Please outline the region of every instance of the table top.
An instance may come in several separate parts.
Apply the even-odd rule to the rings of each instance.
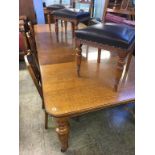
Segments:
[[[53,116],[58,117],[78,115],[84,113],[89,112],[116,105],[128,103],[134,101],[135,95],[134,81],[135,82],[134,76],[135,72],[134,65],[134,57],[131,62],[128,74],[122,81],[120,84],[119,91],[114,93],[113,89],[114,81],[117,58],[114,52],[112,53],[102,50],[101,55],[101,62],[99,65],[97,62],[97,49],[95,48],[89,47],[88,59],[83,59],[81,67],[81,76],[82,77],[78,78],[76,73],[75,52],[72,43],[73,43],[71,29],[71,27],[68,23],[68,27],[67,38],[62,31],[59,35],[60,39],[58,43],[55,36],[55,27],[51,24],[52,31],[50,35],[48,25],[36,25],[35,30],[37,46],[39,57],[43,86],[43,92],[45,104],[46,111]],[[82,53],[85,58],[85,48]],[[78,26],[81,28],[82,24]],[[67,41],[63,41],[67,39]]]
[[[46,65],[41,66],[42,77],[43,85],[43,90],[45,103],[45,107],[48,113],[56,117],[59,117],[71,115],[79,115],[77,114],[93,111],[107,107],[111,106],[115,106],[120,104],[127,103],[134,101],[135,96],[134,93],[134,77],[133,70],[130,71],[127,77],[122,80],[120,87],[118,92],[114,92],[112,88],[113,88],[114,81],[115,65],[114,61],[110,60],[100,64],[99,65],[95,62],[88,62],[86,61],[82,62],[81,75],[80,79],[76,76],[76,67],[75,62],[62,63],[58,64]]]

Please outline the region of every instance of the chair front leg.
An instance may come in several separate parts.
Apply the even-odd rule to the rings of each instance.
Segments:
[[[130,52],[128,55],[127,60],[125,71],[125,76],[128,72],[131,61],[133,53],[134,52]]]
[[[102,49],[98,48],[98,57],[97,62],[100,63],[100,58],[101,60],[100,56],[101,58],[101,50]]]
[[[127,56],[127,52],[119,52],[118,55],[119,58],[117,63],[116,74],[115,78],[114,91],[116,91],[117,93],[119,83],[122,76],[123,71],[125,63],[125,60]]]
[[[58,135],[59,141],[60,139],[61,147],[61,151],[64,152],[67,150],[68,146],[69,131],[69,123],[68,118],[56,118],[56,119],[58,126],[56,129],[56,131]]]
[[[75,26],[74,22],[70,23],[72,24],[72,38],[74,38]]]
[[[64,21],[65,29],[65,33],[67,33],[67,21]]]
[[[58,19],[55,18],[55,28],[56,36],[58,37],[59,30],[58,25]]]
[[[61,20],[61,27],[63,27],[63,20]]]
[[[45,112],[45,129],[48,129],[48,115],[46,111]]]
[[[82,47],[81,49],[82,45],[83,44],[76,43],[76,55],[77,69],[77,74],[79,78],[80,76],[80,69],[82,56]]]
[[[51,16],[50,11],[47,15],[47,17],[49,28],[50,33],[51,31]]]

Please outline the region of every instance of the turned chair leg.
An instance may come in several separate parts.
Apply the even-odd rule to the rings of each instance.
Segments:
[[[61,152],[65,152],[67,150],[68,146],[69,131],[69,122],[67,118],[56,118],[56,119],[58,126],[56,129],[56,131],[58,135],[59,141],[60,139],[61,147]]]
[[[47,15],[48,25],[49,23],[49,29],[51,33],[51,14],[49,12]]]
[[[61,19],[61,27],[63,27],[63,21]]]
[[[48,129],[48,115],[46,111],[45,114],[45,129]]]
[[[100,56],[101,58],[101,50],[102,49],[98,48],[98,57],[97,62],[100,63],[100,58],[101,60]]]
[[[78,44],[80,45],[77,45],[76,51],[76,55],[77,69],[77,74],[79,78],[80,76],[80,69],[82,56],[82,47],[81,49],[82,45],[83,44]]]
[[[119,83],[122,76],[123,71],[126,57],[128,55],[124,52],[123,54],[123,52],[118,54],[119,58],[118,62],[117,63],[116,74],[114,87],[114,91],[116,91],[117,93]]]
[[[44,101],[42,101],[42,109],[45,109]]]
[[[74,34],[74,38],[75,36],[75,31],[78,30],[78,22],[77,22],[73,25],[75,25]]]
[[[72,38],[74,38],[75,25],[72,21],[71,26],[72,24]]]
[[[56,36],[58,37],[59,30],[58,27],[58,19],[55,19],[55,28]]]
[[[64,21],[65,29],[65,33],[67,33],[67,21]]]
[[[132,58],[133,53],[131,51],[128,55],[127,60],[125,71],[125,76],[128,72],[129,68]]]
[[[86,58],[88,61],[88,57],[89,47],[87,44],[86,51]]]

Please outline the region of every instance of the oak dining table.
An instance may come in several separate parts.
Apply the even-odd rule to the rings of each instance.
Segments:
[[[63,152],[67,150],[69,142],[69,137],[70,127],[69,122],[71,118],[75,117],[106,108],[110,107],[114,107],[123,104],[129,103],[135,101],[135,92],[134,59],[132,59],[130,67],[128,73],[123,76],[122,77],[118,92],[113,91],[113,87],[115,70],[115,66],[117,58],[116,55],[111,54],[107,51],[102,52],[101,60],[100,64],[96,63],[97,56],[97,49],[91,48],[89,54],[87,58],[83,55],[82,67],[81,74],[81,78],[77,77],[76,71],[75,50],[72,45],[71,37],[68,37],[68,43],[64,43],[63,41],[58,41],[55,39],[54,26],[53,24],[52,31],[54,32],[49,32],[48,25],[35,26],[37,47],[38,47],[38,53],[40,64],[41,74],[43,89],[43,93],[45,105],[45,109],[48,114],[52,116],[56,120],[57,124],[56,130],[61,146],[61,151]],[[70,36],[73,34],[70,32]]]

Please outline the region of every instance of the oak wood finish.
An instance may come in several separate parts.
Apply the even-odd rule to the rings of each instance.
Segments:
[[[64,43],[63,40],[64,36],[62,35],[59,42],[59,44],[55,38],[54,25],[52,25],[52,38],[49,33],[48,25],[35,25],[36,41],[38,49],[38,54],[40,63],[42,80],[43,92],[45,104],[45,109],[47,113],[55,118],[58,124],[56,131],[58,133],[58,137],[60,141],[62,151],[66,151],[68,147],[69,133],[69,119],[73,117],[82,115],[86,113],[95,111],[109,107],[115,106],[135,101],[134,78],[134,59],[131,60],[130,67],[126,76],[121,79],[121,83],[119,91],[115,92],[111,89],[113,86],[115,71],[116,71],[114,67],[116,64],[117,57],[117,53],[113,52],[105,59],[101,59],[101,63],[96,63],[96,59],[90,61],[89,56],[96,53],[93,48],[89,47],[89,51],[87,61],[82,61],[82,66],[81,73],[83,78],[77,78],[75,71],[76,64],[75,59],[75,51],[72,47],[72,39],[70,32],[68,38],[68,43]],[[84,54],[81,59],[85,59]],[[103,53],[103,55],[107,52]],[[78,26],[81,27],[81,25]]]
[[[58,137],[61,143],[61,151],[64,152],[66,151],[68,147],[68,143],[69,131],[69,125],[68,118],[64,118],[66,117],[62,118],[56,118],[56,119],[58,126],[56,129],[56,131],[58,135]]]

